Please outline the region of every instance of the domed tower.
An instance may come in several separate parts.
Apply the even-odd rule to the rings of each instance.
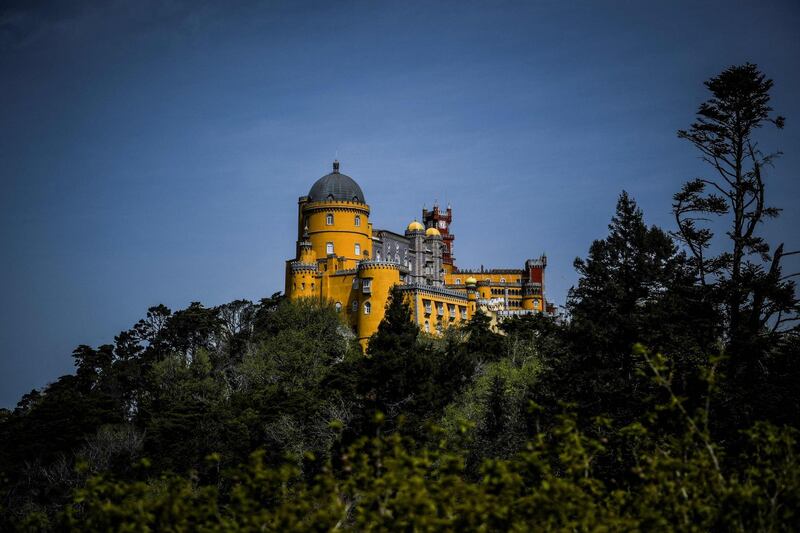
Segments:
[[[298,258],[301,252],[299,243],[307,240],[317,258],[327,258],[338,266],[335,268],[354,269],[358,261],[369,258],[372,250],[372,229],[369,219],[370,210],[365,201],[362,189],[352,178],[340,172],[338,161],[334,161],[332,172],[318,179],[312,186],[307,196],[299,198],[298,221]]]
[[[414,284],[425,284],[425,271],[426,255],[424,252],[425,227],[415,219],[406,228],[405,235],[410,241],[411,250],[413,250],[412,258],[411,271],[409,277],[409,281]]]
[[[430,247],[431,253],[430,276],[431,284],[435,286],[439,286],[443,285],[444,276],[442,246],[442,237],[440,232],[437,228],[429,227],[425,233],[425,242]]]

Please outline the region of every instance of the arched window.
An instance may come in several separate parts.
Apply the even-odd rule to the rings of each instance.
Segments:
[[[461,285],[461,283],[462,283],[460,278],[456,278],[455,280],[455,284],[457,285]]]
[[[364,305],[364,313],[365,315],[369,315],[371,311],[371,303],[369,302],[365,302]]]
[[[330,255],[334,253],[334,246],[332,242],[327,242],[326,245],[326,254]]]
[[[426,320],[424,323],[424,331],[427,333],[431,332],[430,331],[430,325],[428,321]]]
[[[357,312],[358,308],[358,301],[356,300],[355,299],[352,303],[352,310],[354,313]]]
[[[501,278],[500,281],[500,283],[506,283],[506,282],[505,278]]]
[[[376,260],[379,261],[381,260],[381,254],[380,250],[376,250]]]
[[[354,252],[356,256],[360,256],[361,252],[361,248],[359,243],[355,243]]]
[[[328,213],[326,216],[326,225],[333,225],[334,223],[334,217],[332,213]]]
[[[340,312],[342,308],[342,306],[341,302],[336,301],[335,306],[334,305],[336,312]]]
[[[354,221],[354,225],[358,228],[361,224],[361,219],[360,215],[355,215]]]

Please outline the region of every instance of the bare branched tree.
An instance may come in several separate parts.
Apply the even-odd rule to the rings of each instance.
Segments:
[[[726,318],[725,342],[732,351],[740,351],[758,336],[779,334],[800,318],[794,282],[782,273],[782,260],[793,252],[786,252],[782,242],[771,253],[771,247],[758,233],[759,226],[768,219],[779,216],[780,209],[767,204],[765,192],[766,169],[770,168],[782,152],[763,153],[755,137],[756,132],[766,124],[783,129],[785,118],[773,114],[769,92],[774,84],[753,63],[729,68],[704,83],[713,96],[700,105],[695,122],[686,130],[679,130],[678,137],[689,140],[700,152],[702,160],[714,170],[710,177],[698,177],[686,183],[674,197],[673,211],[677,224],[676,237],[685,244],[692,256],[698,279],[720,306]],[[709,251],[716,239],[711,222],[722,217],[728,226],[726,243],[721,244],[724,252],[714,255]]]

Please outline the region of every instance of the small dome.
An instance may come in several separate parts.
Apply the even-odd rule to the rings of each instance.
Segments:
[[[350,177],[339,172],[339,162],[335,161],[333,165],[333,172],[324,176],[316,181],[311,188],[308,195],[311,202],[329,201],[347,201],[365,203],[363,192],[358,184]]]
[[[430,237],[433,236],[439,236],[441,235],[438,229],[431,227],[426,230],[426,236]]]
[[[467,285],[476,285],[477,283],[477,279],[474,277],[471,276],[466,278],[465,283]]]
[[[413,220],[407,227],[407,231],[411,232],[414,231],[424,231],[424,227],[421,223],[416,220]]]

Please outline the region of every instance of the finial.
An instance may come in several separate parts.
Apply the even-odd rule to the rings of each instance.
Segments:
[[[339,173],[339,163],[338,159],[335,159],[333,163],[333,172],[335,173]]]

